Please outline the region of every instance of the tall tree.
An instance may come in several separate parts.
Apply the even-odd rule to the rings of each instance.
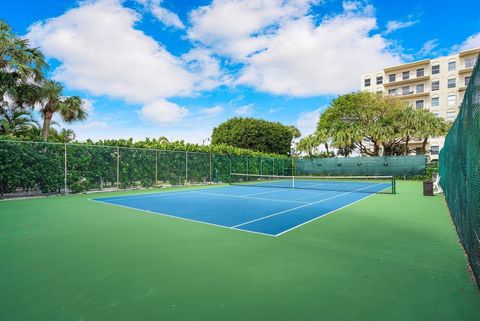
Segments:
[[[444,136],[448,131],[451,125],[451,122],[446,121],[442,118],[436,116],[430,112],[426,110],[418,110],[417,119],[417,129],[416,134],[417,138],[422,141],[422,145],[421,150],[422,150],[422,154],[426,154],[426,147],[428,143],[428,139],[431,137]]]
[[[37,104],[43,119],[42,133],[42,137],[47,140],[52,119],[55,114],[59,115],[63,121],[69,123],[86,119],[87,115],[87,112],[83,105],[82,99],[77,96],[62,96],[63,87],[60,83],[50,80],[44,80],[38,85],[30,85],[25,91],[22,104],[25,103],[31,105]]]
[[[48,66],[42,53],[37,48],[33,48],[29,46],[28,40],[20,38],[13,33],[9,25],[4,21],[0,19],[0,101],[4,101],[5,97],[11,96],[15,96],[16,89],[19,84],[36,81],[43,79],[43,72]]]
[[[212,138],[212,145],[224,144],[228,145],[262,152],[282,154],[286,155],[291,153],[292,140],[298,129],[288,126],[282,125],[281,123],[252,118],[240,118],[236,117],[224,122],[217,127],[213,129]]]
[[[38,126],[37,122],[33,118],[30,112],[24,110],[19,108],[0,107],[0,135],[19,136],[25,135],[33,128],[37,128]]]

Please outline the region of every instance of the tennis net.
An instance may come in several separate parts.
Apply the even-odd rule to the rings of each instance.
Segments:
[[[230,173],[230,184],[235,185],[261,187],[280,188],[303,189],[348,192],[373,193],[396,194],[396,185],[394,176],[292,176],[270,175],[263,175],[239,173]]]

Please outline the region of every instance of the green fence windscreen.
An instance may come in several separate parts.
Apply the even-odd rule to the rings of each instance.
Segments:
[[[362,176],[366,175],[371,176],[404,176],[425,175],[426,161],[426,156],[389,156],[385,157],[354,157],[332,158],[309,158],[297,159],[295,162],[296,175],[308,175],[357,176]]]
[[[480,282],[480,68],[478,60],[471,76],[457,117],[452,127],[446,137],[444,146],[440,154],[440,180],[450,212],[458,234],[467,254],[477,281]]]

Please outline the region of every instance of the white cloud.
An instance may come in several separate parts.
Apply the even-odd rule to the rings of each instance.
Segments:
[[[234,110],[234,114],[238,116],[250,116],[254,113],[254,109],[253,104],[249,104],[245,105],[238,107]]]
[[[460,45],[454,46],[453,51],[462,51],[471,49],[478,48],[480,47],[480,32],[470,36],[462,43]]]
[[[225,54],[239,60],[244,60],[246,56],[254,52],[265,48],[272,33],[282,22],[298,18],[307,13],[312,3],[317,3],[317,0],[215,0],[209,5],[201,7],[191,12],[190,17],[192,27],[188,32],[190,39],[202,42],[209,47],[214,47],[216,52]]]
[[[178,15],[167,9],[161,6],[163,0],[135,0],[136,2],[141,4],[148,10],[161,22],[168,27],[174,27],[180,29],[184,29],[185,27]]]
[[[185,27],[183,23],[177,15],[169,10],[166,9],[161,6],[161,0],[153,0],[151,1],[150,2],[150,9],[153,15],[166,26],[173,27],[180,29],[184,29]]]
[[[89,99],[83,98],[82,99],[82,107],[90,114],[94,112],[94,110],[93,101]]]
[[[310,7],[315,1],[264,1],[216,0],[211,5],[199,8],[191,13],[192,28],[188,32],[189,38],[201,43],[215,52],[223,55],[235,62],[243,63],[244,67],[236,84],[250,85],[261,91],[282,95],[307,96],[337,94],[358,89],[358,80],[361,74],[400,62],[400,56],[387,52],[391,44],[379,34],[371,34],[377,28],[372,6],[357,2],[344,2],[344,13],[334,16],[329,16],[318,24],[309,14]]]
[[[209,117],[215,117],[222,113],[224,110],[224,108],[222,106],[218,105],[213,107],[208,108],[204,108],[200,110],[200,114]]]
[[[165,100],[160,100],[147,104],[141,109],[140,114],[145,120],[153,122],[157,124],[163,125],[167,125],[179,122],[186,117],[189,113],[188,109],[185,108],[178,105]]]
[[[296,126],[300,131],[302,133],[302,137],[304,137],[308,135],[313,133],[315,131],[321,112],[321,108],[312,111],[302,112],[301,112],[296,122]]]
[[[401,21],[391,20],[393,21],[388,21],[387,24],[385,34],[389,34],[398,30],[401,29],[410,27],[418,23],[420,21],[416,20],[411,20]]]
[[[65,83],[68,87],[89,92],[96,95],[106,95],[124,99],[128,101],[146,103],[171,96],[190,94],[197,83],[201,82],[201,76],[188,71],[184,61],[172,55],[160,44],[134,27],[141,17],[133,10],[123,7],[120,0],[82,1],[79,7],[69,10],[61,16],[31,25],[28,36],[33,46],[39,46],[46,55],[60,61],[60,65],[53,73],[54,78]]]
[[[423,57],[427,56],[433,53],[433,52],[439,45],[439,43],[437,39],[432,39],[425,42],[422,47],[417,54],[418,56]]]

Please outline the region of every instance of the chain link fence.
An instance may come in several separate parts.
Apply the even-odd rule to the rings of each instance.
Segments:
[[[477,280],[480,284],[480,68],[478,60],[471,76],[457,117],[452,127],[446,137],[444,146],[440,154],[440,183],[444,191],[447,203],[460,240],[464,247]]]
[[[196,152],[118,147],[82,144],[66,144],[39,142],[24,142],[5,140],[0,140],[0,198],[86,192],[90,191],[195,185],[203,184],[228,183],[232,172],[286,175],[292,174],[292,159],[284,158],[226,155]]]

